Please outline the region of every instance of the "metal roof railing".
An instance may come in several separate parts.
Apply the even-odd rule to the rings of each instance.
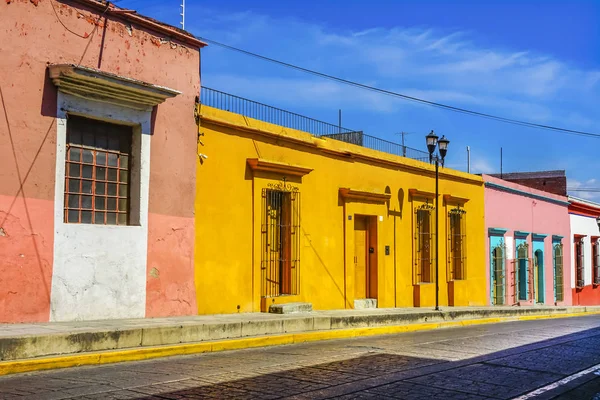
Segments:
[[[429,153],[365,134],[361,131],[352,130],[271,106],[207,87],[202,87],[200,99],[201,104],[242,115],[247,117],[301,131],[307,132],[316,136],[328,138],[358,145],[375,150],[420,161],[429,162]]]

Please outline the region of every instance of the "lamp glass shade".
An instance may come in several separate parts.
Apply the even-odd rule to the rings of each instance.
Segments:
[[[450,142],[449,140],[444,137],[446,136],[442,136],[442,138],[438,140],[439,151],[442,158],[445,158],[448,146],[448,145]]]
[[[426,134],[426,142],[429,153],[432,154],[434,151],[437,145],[438,141],[438,136],[434,133],[433,129],[427,136]]]

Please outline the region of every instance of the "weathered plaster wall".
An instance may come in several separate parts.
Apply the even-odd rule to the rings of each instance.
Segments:
[[[554,304],[554,271],[552,245],[552,235],[564,236],[562,240],[564,256],[564,304],[571,305],[571,294],[569,288],[571,277],[570,240],[570,225],[568,211],[567,198],[489,176],[483,175],[485,181],[535,196],[539,196],[565,204],[558,204],[538,198],[533,198],[524,194],[511,193],[505,190],[489,187],[485,187],[485,203],[486,269],[488,300],[491,296],[490,265],[491,259],[488,228],[500,228],[508,230],[504,237],[507,247],[506,261],[507,299],[509,304],[516,302],[514,295],[514,275],[509,272],[515,267],[513,263],[515,257],[515,231],[529,232],[527,239],[529,246],[529,257],[533,259],[533,247],[532,234],[549,235],[543,240],[544,260],[545,304]]]
[[[65,163],[56,163],[56,181],[54,218],[55,224],[55,244],[51,302],[51,321],[59,321],[145,317],[146,258],[147,254],[149,173],[150,169],[151,111],[137,111],[117,106],[89,101],[58,92],[57,127],[57,159],[64,160],[66,152],[67,112],[105,120],[117,121],[134,125],[132,163],[139,172],[132,171],[132,178],[137,175],[140,189],[139,212],[139,226],[115,226],[84,224],[64,224],[64,197]]]
[[[576,288],[575,264],[575,250],[571,251],[570,257],[573,271],[570,283],[570,287],[573,298],[573,303],[577,305],[595,305],[600,304],[600,287],[592,284],[592,261],[592,250],[591,237],[600,237],[600,230],[594,217],[572,214],[570,214],[571,231],[570,240],[572,247],[575,240],[575,235],[582,235],[586,236],[583,241],[584,245],[584,288]]]
[[[190,309],[184,302],[196,302],[193,286],[166,295],[166,289],[184,280],[194,282],[193,257],[189,251],[182,255],[178,252],[181,247],[193,249],[194,243],[190,235],[178,237],[164,233],[182,226],[181,218],[186,218],[188,227],[192,227],[195,188],[196,126],[193,114],[194,100],[199,91],[199,50],[166,38],[163,34],[133,25],[112,14],[101,19],[96,27],[98,13],[70,1],[54,1],[60,19],[74,34],[67,31],[58,20],[48,0],[36,2],[14,0],[0,3],[0,83],[11,131],[10,136],[5,119],[4,110],[0,107],[0,226],[6,233],[0,235],[0,322],[47,321],[49,317],[53,252],[56,155],[56,128],[57,91],[47,77],[46,66],[52,63],[73,63],[95,68],[178,90],[183,94],[160,105],[153,116],[150,173],[148,243],[165,242],[158,251],[148,248],[146,267],[148,285],[154,288],[146,298],[149,315],[187,314]],[[148,275],[154,267],[161,271],[158,279]],[[168,306],[155,306],[166,297],[172,298]]]

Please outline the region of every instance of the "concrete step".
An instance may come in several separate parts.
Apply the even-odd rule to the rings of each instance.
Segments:
[[[303,302],[292,302],[294,303],[280,304],[274,304],[269,307],[269,313],[280,314],[285,314],[306,313],[312,311],[312,304]]]
[[[357,309],[376,309],[377,307],[377,299],[368,298],[366,299],[360,299],[354,300],[354,308]]]

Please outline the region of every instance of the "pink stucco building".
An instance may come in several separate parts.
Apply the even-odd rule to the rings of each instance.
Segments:
[[[536,304],[557,305],[572,305],[571,276],[571,256],[570,223],[568,209],[569,203],[567,197],[557,195],[534,189],[487,175],[483,175],[485,183],[485,218],[487,250],[487,270],[489,301],[491,305],[532,305]]]
[[[87,0],[30,1],[10,0],[0,2],[0,165],[0,322],[58,321],[179,315],[197,313],[194,283],[194,208],[197,134],[194,107],[200,89],[199,50],[204,44],[186,32],[101,1]]]

